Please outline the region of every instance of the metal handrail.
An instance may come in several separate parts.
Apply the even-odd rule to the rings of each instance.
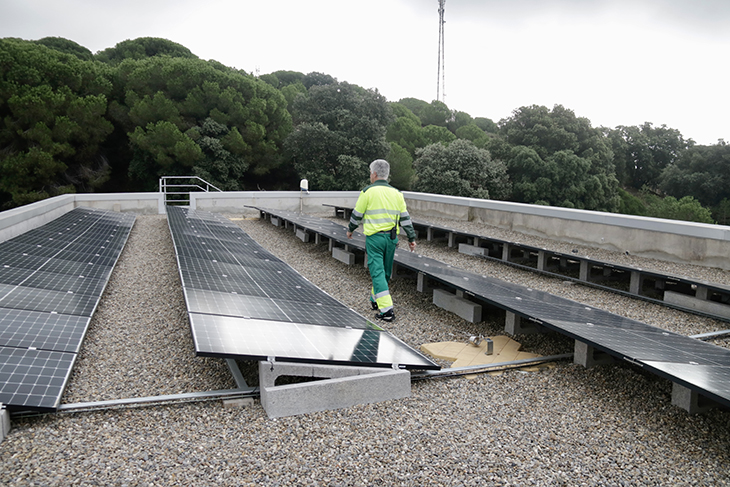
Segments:
[[[165,203],[166,205],[171,202],[180,203],[190,203],[189,193],[193,191],[209,192],[212,190],[222,192],[222,190],[212,184],[197,176],[162,176],[159,180],[159,192],[165,194]],[[199,181],[203,183],[203,185],[195,183],[187,184],[168,184],[168,180],[176,180]],[[168,199],[167,195],[188,195],[188,199]],[[184,188],[189,190],[187,191],[169,191],[168,188]]]

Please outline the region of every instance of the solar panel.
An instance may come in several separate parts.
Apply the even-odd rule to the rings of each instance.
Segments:
[[[80,349],[80,345],[90,321],[89,317],[2,308],[0,312],[0,343],[8,347],[23,348],[77,353]]]
[[[90,316],[95,308],[100,296],[77,294],[71,291],[61,292],[22,286],[15,286],[12,290],[0,298],[0,307],[5,308],[19,309],[85,316]]]
[[[661,329],[650,325],[544,292],[455,268],[415,253],[398,251],[394,260],[400,265],[425,274],[436,280],[467,292],[489,303],[516,314],[534,319],[546,326],[618,357],[652,370],[659,375],[701,392],[721,403],[730,406],[730,350]],[[333,223],[315,224],[313,218],[301,216],[297,213],[259,209],[266,213],[286,219],[303,228],[329,236],[354,248],[364,249],[364,237],[358,233],[351,241],[345,237],[346,228]]]
[[[261,320],[190,313],[191,327],[198,354],[205,356],[244,357],[255,360],[266,360],[274,357],[292,361],[366,366],[381,365],[409,365],[414,368],[433,369],[435,364],[388,333],[374,329],[355,329],[266,320]]]
[[[247,260],[239,259],[237,263],[220,262],[216,259],[209,260],[205,259],[199,259],[182,255],[178,255],[178,259],[181,269],[185,269],[192,272],[210,275],[248,276],[250,269],[262,266],[272,271],[270,272],[281,274],[288,269],[288,265],[278,260],[272,261],[268,261],[259,259]]]
[[[218,315],[302,323],[318,324],[328,326],[346,326],[360,328],[368,328],[372,326],[369,321],[335,301],[329,306],[319,302],[301,302],[250,295],[242,295],[185,288],[185,293],[189,311],[194,312]]]
[[[645,364],[661,376],[680,383],[686,387],[693,388],[700,387],[706,395],[717,402],[727,404],[727,398],[730,397],[730,367],[726,366],[699,364],[685,364],[662,361],[646,361]]]
[[[0,346],[0,402],[13,409],[53,410],[57,408],[64,388],[69,377],[77,354],[53,351],[13,348]]]
[[[56,408],[94,311],[134,223],[135,216],[87,208],[76,208],[53,221],[0,244],[0,401],[12,409],[51,410]]]
[[[199,355],[246,358],[256,360],[276,359],[318,363],[391,367],[394,363],[406,368],[439,369],[436,364],[321,290],[273,255],[262,248],[239,227],[220,216],[170,206],[168,210],[168,220],[173,238],[196,350]]]
[[[106,284],[106,280],[84,276],[79,276],[59,274],[41,271],[36,271],[19,284],[28,287],[87,295],[96,296],[100,296]]]
[[[34,270],[41,270],[49,273],[90,277],[102,279],[106,280],[112,270],[111,266],[96,264],[92,261],[82,262],[71,261],[57,258],[48,258],[4,252],[0,243],[0,273],[4,269],[20,268]]]

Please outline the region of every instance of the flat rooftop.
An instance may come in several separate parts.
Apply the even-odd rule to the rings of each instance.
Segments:
[[[509,371],[497,376],[419,381],[413,384],[411,398],[271,420],[257,401],[247,408],[227,408],[220,400],[12,419],[13,429],[0,446],[0,483],[19,485],[211,485],[291,485],[592,485],[596,484],[715,485],[730,482],[730,411],[716,410],[693,416],[670,404],[671,383],[627,364],[613,364],[586,369],[565,361],[538,372]],[[236,386],[223,360],[195,356],[172,244],[164,215],[139,216],[93,320],[61,404],[232,388]],[[419,242],[418,252],[459,267],[553,293],[676,332],[689,335],[727,328],[725,323],[515,269],[505,265],[460,254],[441,243]],[[366,317],[371,313],[367,298],[371,280],[362,265],[349,267],[331,258],[326,245],[303,244],[292,232],[258,220],[228,214],[254,239],[325,291]],[[417,349],[422,343],[467,340],[471,334],[501,335],[504,327],[496,316],[474,325],[432,305],[429,297],[416,292],[414,282],[400,276],[391,283],[398,319],[386,329]],[[633,264],[730,285],[730,272],[707,268],[634,258]],[[572,352],[573,342],[558,334],[517,336],[526,351],[547,355]],[[468,226],[474,234],[498,231],[484,225],[453,221],[449,226]],[[240,363],[250,385],[256,381],[255,363]],[[606,250],[584,249],[607,261],[613,258]],[[506,240],[536,239],[499,230]],[[541,246],[564,250],[569,244],[540,241]],[[715,344],[728,347],[728,340],[715,340]]]

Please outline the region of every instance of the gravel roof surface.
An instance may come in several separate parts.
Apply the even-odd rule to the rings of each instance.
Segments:
[[[411,398],[274,420],[268,418],[258,402],[248,408],[227,408],[217,401],[14,418],[10,434],[0,446],[0,485],[112,485],[116,486],[189,485],[566,485],[730,485],[730,411],[718,410],[695,416],[671,405],[671,383],[624,363],[587,368],[563,362],[537,372],[512,371],[496,375],[414,382]],[[195,357],[171,240],[164,216],[139,216],[97,310],[62,402],[69,403],[231,388],[235,386],[223,360]],[[416,251],[454,265],[557,294],[677,332],[690,334],[727,328],[727,324],[519,270],[497,263],[462,255],[442,244],[421,242]],[[260,243],[334,297],[366,316],[371,312],[366,300],[370,282],[363,266],[348,267],[330,257],[326,245],[304,244],[289,231],[262,221],[238,218],[237,222]],[[426,296],[416,292],[414,280],[400,276],[391,283],[398,318],[387,329],[413,347],[432,341],[465,340],[471,334],[501,334],[504,317],[492,316],[476,326],[432,305]],[[641,259],[641,267],[728,284],[726,271]],[[516,336],[527,351],[548,355],[573,351],[571,341],[557,334]],[[558,250],[571,246],[470,223],[448,222],[449,226],[469,225],[470,231]],[[587,248],[592,257],[618,262],[622,258],[639,259]],[[251,385],[255,380],[255,363],[241,363]],[[728,340],[716,340],[716,345],[727,346]]]

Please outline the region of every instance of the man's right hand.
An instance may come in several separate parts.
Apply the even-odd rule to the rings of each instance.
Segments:
[[[353,235],[353,233],[349,231],[346,234],[348,239],[352,239]]]

